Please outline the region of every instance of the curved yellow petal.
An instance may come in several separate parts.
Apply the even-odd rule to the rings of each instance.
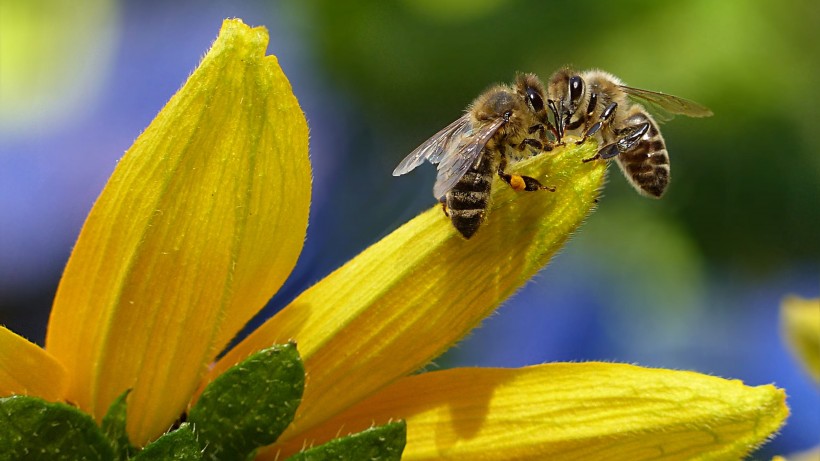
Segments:
[[[581,146],[545,153],[516,165],[513,171],[540,179],[542,183],[557,186],[557,193],[545,191],[518,193],[496,179],[488,220],[471,240],[464,240],[437,206],[415,218],[366,250],[298,297],[285,309],[253,333],[220,361],[213,372],[218,373],[250,353],[272,343],[295,339],[305,363],[307,380],[303,401],[294,422],[282,437],[287,439],[328,418],[396,379],[421,368],[465,335],[549,261],[591,210],[603,180],[606,165],[602,162],[582,163],[581,159],[595,154],[596,147],[592,142]]]
[[[750,387],[740,382],[689,372],[645,368],[629,365],[605,363],[566,364],[562,363],[515,369],[491,369],[467,368],[427,373],[402,379],[300,438],[268,449],[262,459],[282,459],[285,455],[336,436],[400,418],[407,421],[407,443],[402,460],[583,460],[596,459],[618,461],[655,460],[740,459],[769,438],[783,423],[788,414],[784,391],[770,385]]]
[[[38,346],[0,325],[0,397],[21,394],[40,397],[50,401],[60,401],[64,399],[68,381],[65,368],[47,352]]]
[[[46,349],[66,365],[71,376],[69,397],[99,420],[116,397],[129,387],[128,430],[133,443],[143,444],[163,431],[181,414],[209,363],[237,331],[265,304],[291,271],[301,249],[306,231],[310,194],[306,120],[275,57],[264,55],[268,40],[265,28],[251,29],[238,20],[228,20],[200,66],[123,157],[89,215],[61,280],[48,330]]]
[[[793,352],[816,382],[820,383],[820,298],[810,299],[805,299],[794,296],[790,296],[783,301],[781,309],[781,326],[786,340]]]

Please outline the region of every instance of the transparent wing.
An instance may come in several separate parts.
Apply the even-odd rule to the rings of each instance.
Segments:
[[[404,158],[393,171],[393,176],[399,176],[411,171],[427,160],[434,164],[439,163],[448,151],[454,149],[464,135],[468,134],[471,129],[469,118],[469,113],[464,115],[434,135],[415,149],[405,158]]]
[[[487,143],[505,122],[504,118],[500,117],[484,124],[474,132],[468,119],[469,132],[462,137],[458,142],[448,147],[440,158],[437,177],[433,192],[435,197],[439,199],[452,189],[455,185],[476,162],[479,158]]]
[[[696,102],[683,98],[663,93],[635,88],[626,86],[619,87],[630,96],[630,98],[643,105],[655,115],[659,122],[664,122],[670,120],[676,115],[684,115],[692,117],[707,117],[713,115],[713,112],[708,108]]]

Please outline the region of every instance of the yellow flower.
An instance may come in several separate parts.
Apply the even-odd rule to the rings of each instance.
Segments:
[[[820,383],[820,298],[806,299],[791,295],[782,300],[780,312],[780,319],[782,334],[793,353],[802,366],[812,377],[816,383]],[[820,459],[820,445],[801,453],[792,453],[786,458],[780,459],[791,461],[806,461]]]
[[[205,384],[254,351],[295,339],[306,369],[306,387],[296,417],[278,441],[258,454],[261,459],[276,459],[337,436],[396,419],[407,420],[406,459],[676,459],[741,457],[775,433],[787,415],[784,392],[771,386],[749,387],[737,382],[692,373],[604,363],[552,364],[516,369],[458,369],[411,375],[458,341],[549,261],[591,210],[605,174],[605,164],[580,162],[594,151],[594,144],[558,150],[517,164],[514,171],[543,179],[558,192],[519,194],[504,186],[495,188],[488,221],[471,241],[461,239],[437,206],[421,214],[297,297],[290,305],[213,363],[235,334],[279,288],[295,264],[305,236],[310,198],[310,170],[305,119],[275,58],[265,55],[267,32],[230,19],[202,63],[122,159],[88,217],[63,276],[52,311],[45,350],[5,329],[0,330],[0,396],[24,394],[73,403],[100,421],[113,401],[129,388],[127,430],[132,442],[141,446],[158,437],[183,413]]]
[[[781,308],[781,329],[786,340],[795,355],[814,380],[820,383],[820,298],[810,299],[805,299],[794,296],[789,296],[783,302]]]

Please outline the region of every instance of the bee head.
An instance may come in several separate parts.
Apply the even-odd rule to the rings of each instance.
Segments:
[[[572,75],[568,81],[568,94],[566,108],[567,114],[570,116],[576,112],[584,93],[584,81],[579,75]]]
[[[568,124],[582,102],[585,92],[585,84],[583,79],[572,70],[568,68],[563,68],[556,72],[550,79],[548,89],[548,105],[553,114],[559,133],[563,136],[564,126]]]
[[[531,125],[534,117],[528,98],[522,98],[515,89],[505,86],[499,86],[496,91],[488,92],[486,97],[474,106],[474,114],[478,120],[491,121],[503,120],[503,124],[498,127],[496,132],[499,137],[516,136]],[[544,102],[539,99],[535,103],[539,101]]]
[[[546,120],[545,95],[544,87],[536,75],[532,74],[519,74],[516,76],[515,87],[516,92],[526,103],[528,108],[536,115],[539,120]]]
[[[473,104],[473,109],[478,120],[491,120],[503,117],[508,122],[517,108],[516,99],[512,93],[506,88],[501,85],[487,92],[476,100]]]

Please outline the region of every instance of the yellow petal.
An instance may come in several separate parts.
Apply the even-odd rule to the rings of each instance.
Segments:
[[[805,368],[816,381],[820,384],[820,298],[807,299],[791,296],[784,300],[781,309],[781,322],[783,333],[794,354],[798,357]]]
[[[820,457],[820,446],[816,446],[816,447],[803,451],[795,453],[792,453],[787,456],[775,456],[772,461],[817,461]]]
[[[71,376],[69,398],[100,419],[116,397],[129,387],[128,430],[132,441],[140,445],[164,431],[183,411],[208,364],[245,322],[254,315],[282,284],[298,257],[305,236],[310,196],[310,169],[307,152],[307,128],[305,118],[275,57],[264,56],[269,36],[263,28],[251,29],[238,20],[229,20],[199,67],[123,157],[89,215],[61,280],[48,330],[47,349],[66,365]]]
[[[262,459],[272,459],[281,448],[280,457],[336,436],[400,418],[407,421],[407,443],[402,460],[591,460],[643,460],[739,459],[764,442],[782,425],[788,414],[784,391],[770,385],[750,387],[742,383],[690,372],[643,368],[630,365],[603,363],[552,364],[516,369],[491,369],[469,368],[432,372],[403,379],[353,407],[306,435],[306,440],[294,440],[284,445],[269,447]]]
[[[21,394],[40,397],[50,401],[64,400],[67,384],[67,377],[65,368],[53,357],[40,347],[0,325],[0,397]]]
[[[488,220],[471,240],[464,240],[437,206],[415,218],[365,251],[301,295],[223,358],[212,373],[218,373],[250,353],[272,343],[295,339],[305,363],[307,381],[303,400],[294,422],[282,437],[287,439],[328,418],[396,379],[419,369],[463,337],[502,302],[543,267],[580,224],[592,207],[604,177],[604,162],[582,163],[581,159],[595,154],[596,146],[591,142],[582,146],[546,153],[516,165],[514,172],[535,177],[546,185],[556,185],[557,192],[516,192],[496,178]]]

